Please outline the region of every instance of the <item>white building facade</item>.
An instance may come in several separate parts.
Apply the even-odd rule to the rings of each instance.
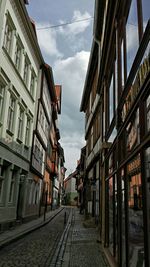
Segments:
[[[37,42],[36,35],[33,26],[30,21],[25,6],[24,1],[10,0],[2,0],[0,3],[0,224],[2,228],[7,224],[11,224],[17,219],[25,217],[26,211],[25,212],[26,201],[31,201],[30,197],[26,200],[26,194],[30,195],[31,185],[31,178],[29,172],[29,165],[31,154],[32,137],[37,109],[36,102],[40,88],[40,83],[41,75],[40,66],[43,61]]]

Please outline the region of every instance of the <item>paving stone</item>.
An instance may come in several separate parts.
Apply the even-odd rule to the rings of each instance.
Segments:
[[[51,254],[53,254],[54,244],[56,241],[56,236],[59,240],[61,236],[64,229],[64,217],[62,212],[58,216],[53,219],[53,221],[41,228],[25,236],[19,240],[1,249],[0,254],[0,267],[8,267],[6,266],[13,267],[44,267],[47,257],[51,258]]]
[[[107,267],[109,266],[102,251],[99,243],[97,243],[98,235],[97,228],[96,230],[95,224],[92,228],[91,222],[89,228],[87,223],[85,229],[84,217],[83,215],[79,215],[79,214],[78,210],[75,210],[74,218],[68,239],[68,240],[64,257],[64,262],[62,266],[63,267],[94,267]]]

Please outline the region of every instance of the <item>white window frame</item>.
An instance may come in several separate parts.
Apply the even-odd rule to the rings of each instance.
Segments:
[[[30,136],[31,123],[31,119],[28,115],[27,117],[26,129],[25,134],[25,145],[28,147],[29,146]]]
[[[19,108],[18,123],[18,127],[17,138],[21,141],[22,141],[23,133],[23,124],[24,114],[24,110],[21,105]]]
[[[3,110],[4,101],[5,87],[6,87],[0,80],[0,120],[1,122]]]
[[[12,38],[13,30],[12,26],[11,26],[9,21],[7,20],[9,19],[7,19],[5,27],[4,40],[4,45],[3,43],[4,47],[8,53],[9,55],[11,50]]]
[[[30,88],[30,93],[32,96],[33,98],[34,96],[35,84],[35,80],[36,76],[34,70],[32,69],[31,75]]]
[[[5,29],[4,35],[3,46],[9,55],[11,54],[11,50],[13,41],[13,31],[15,31],[15,27],[13,22],[9,13],[7,13],[6,16],[7,16],[6,20]]]
[[[8,113],[7,122],[7,129],[11,132],[13,132],[13,125],[14,121],[15,109],[16,101],[15,97],[11,94],[10,96],[9,103]]]
[[[20,38],[18,36],[16,43],[15,52],[14,63],[18,71],[20,70],[21,62],[21,58],[23,46],[22,45]]]
[[[23,79],[26,85],[28,84],[29,74],[29,70],[30,62],[27,55],[26,54],[24,62],[24,66]]]
[[[3,164],[0,169],[0,181],[1,185],[0,190],[0,203],[4,202],[3,201],[4,186],[5,174],[5,168]]]

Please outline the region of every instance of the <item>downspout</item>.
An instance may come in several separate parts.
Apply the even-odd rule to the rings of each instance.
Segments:
[[[94,36],[94,40],[98,45],[98,78],[100,74],[100,66],[101,52],[101,44],[100,40],[98,40],[96,36]]]

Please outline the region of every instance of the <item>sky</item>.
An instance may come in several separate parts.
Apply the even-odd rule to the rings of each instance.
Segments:
[[[92,0],[34,0],[29,0],[29,4],[27,8],[30,17],[35,21],[39,43],[45,62],[51,66],[53,70],[54,82],[62,85],[62,107],[61,114],[59,117],[59,126],[61,138],[60,143],[64,149],[65,157],[65,166],[67,169],[66,176],[75,170],[77,165],[77,161],[80,157],[80,150],[85,145],[84,134],[84,114],[80,112],[80,106],[85,80],[88,64],[92,42],[94,7],[94,1]],[[53,26],[72,22],[82,20],[82,21],[70,24],[61,27],[47,28]],[[90,18],[87,20],[83,19]]]

